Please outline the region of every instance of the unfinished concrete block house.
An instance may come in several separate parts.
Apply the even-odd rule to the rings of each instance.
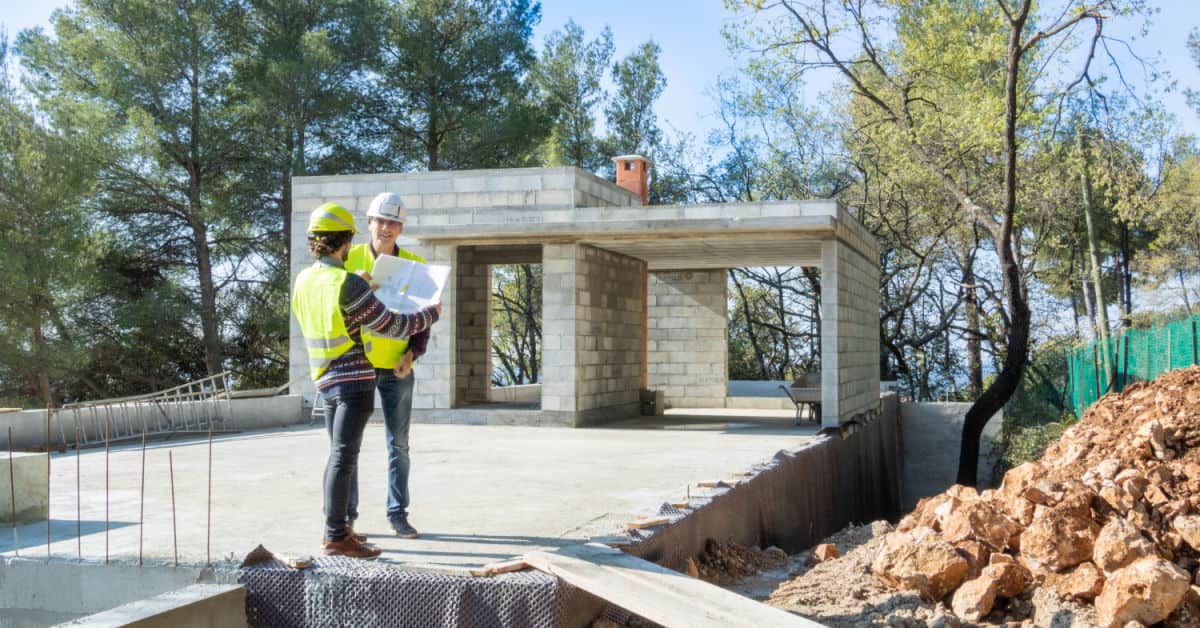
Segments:
[[[835,200],[820,200],[647,206],[648,161],[634,154],[616,158],[617,183],[573,167],[302,177],[293,180],[292,278],[308,263],[305,230],[308,212],[327,200],[353,211],[365,239],[365,210],[376,193],[400,194],[410,211],[400,245],[453,270],[443,302],[443,319],[434,329],[428,353],[417,364],[413,419],[427,422],[583,426],[638,415],[640,389],[662,391],[667,408],[727,408],[727,268],[766,266],[818,267],[821,274],[821,424],[829,428],[877,411],[880,402],[878,248],[871,234]],[[491,394],[490,264],[541,263],[543,283],[542,379],[531,403],[502,405]],[[298,392],[313,394],[302,338],[293,318],[289,368]]]

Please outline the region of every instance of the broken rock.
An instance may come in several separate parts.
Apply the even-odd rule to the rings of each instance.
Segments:
[[[1175,518],[1172,523],[1174,530],[1178,533],[1185,543],[1194,550],[1200,551],[1200,515],[1186,515]]]
[[[1092,520],[1074,516],[1067,512],[1055,510],[1049,510],[1036,517],[1029,527],[1021,534],[1020,543],[1022,557],[1036,567],[1055,572],[1060,572],[1091,558],[1095,540],[1099,532],[1099,527]]]
[[[1001,551],[1013,544],[1012,540],[1020,534],[1020,526],[1005,514],[997,509],[991,502],[979,500],[966,503],[950,514],[946,521],[943,531],[946,540],[952,543],[973,540],[979,541],[994,551]]]
[[[816,546],[811,552],[809,562],[812,564],[816,564],[837,558],[839,557],[839,553],[835,544],[829,543],[825,543]]]
[[[1054,585],[1061,596],[1084,600],[1090,600],[1099,595],[1105,582],[1105,577],[1093,563],[1085,562],[1069,573],[1056,580]]]
[[[895,532],[885,537],[871,566],[872,572],[886,584],[894,588],[917,591],[925,599],[931,601],[940,600],[962,583],[966,578],[969,567],[967,560],[961,556],[951,544],[940,538],[931,528],[917,528],[908,532]]]
[[[1154,554],[1153,546],[1131,522],[1114,517],[1104,525],[1096,539],[1091,557],[1093,562],[1105,574],[1110,574],[1140,558]]]
[[[957,617],[969,621],[978,621],[992,610],[996,599],[998,582],[994,577],[990,577],[986,574],[968,581],[961,585],[953,596],[951,607]]]
[[[1032,583],[1032,573],[1024,566],[1014,562],[992,564],[983,570],[981,577],[994,579],[997,583],[996,596],[1010,598],[1019,596],[1027,590]]]
[[[1186,572],[1173,564],[1155,557],[1147,557],[1113,573],[1104,584],[1102,592],[1094,601],[1100,624],[1104,626],[1123,626],[1132,620],[1148,625],[1154,624],[1167,618],[1182,601],[1189,588],[1189,578]]]

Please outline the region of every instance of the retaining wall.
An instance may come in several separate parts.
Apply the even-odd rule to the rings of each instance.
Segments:
[[[956,482],[963,420],[972,403],[958,403],[906,402],[900,404],[900,418],[904,464],[904,484],[903,505],[906,512],[913,509],[918,499],[942,492]],[[993,473],[1001,453],[1000,438],[1003,415],[1001,411],[991,419],[985,427],[981,442],[977,476],[980,490],[993,486]]]
[[[796,450],[780,450],[772,461],[749,469],[750,476],[735,486],[715,489],[711,495],[693,498],[687,511],[663,514],[682,515],[669,525],[655,529],[643,539],[637,530],[625,552],[673,568],[704,551],[707,539],[732,540],[743,544],[764,547],[774,545],[794,554],[850,524],[882,519],[895,520],[901,515],[902,459],[898,405],[895,393],[881,396],[879,414],[843,431],[848,434],[825,433]]]

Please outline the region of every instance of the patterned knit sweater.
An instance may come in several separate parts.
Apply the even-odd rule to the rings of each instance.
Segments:
[[[334,360],[316,382],[317,389],[327,398],[336,398],[345,395],[370,391],[375,387],[376,371],[366,357],[361,338],[361,329],[363,324],[380,335],[402,338],[417,334],[430,328],[439,319],[436,310],[430,307],[408,314],[391,311],[375,296],[367,282],[356,274],[349,274],[341,287],[340,304],[345,326],[354,344],[352,348]],[[340,262],[331,258],[322,258],[321,263],[342,266]]]

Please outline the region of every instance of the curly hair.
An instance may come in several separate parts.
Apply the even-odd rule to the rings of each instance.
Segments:
[[[307,237],[308,246],[314,258],[319,258],[325,256],[331,256],[344,245],[352,240],[354,234],[349,231],[326,231],[322,232],[310,232]]]

